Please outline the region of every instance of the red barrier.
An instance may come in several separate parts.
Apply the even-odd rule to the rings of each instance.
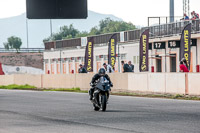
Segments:
[[[154,66],[151,66],[151,72],[154,72]]]
[[[200,72],[200,65],[196,65],[196,72]]]
[[[0,75],[5,75],[5,73],[4,73],[2,68],[2,64],[0,62]]]

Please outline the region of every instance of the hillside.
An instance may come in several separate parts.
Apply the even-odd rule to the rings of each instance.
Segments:
[[[0,48],[3,48],[3,42],[6,42],[8,37],[13,36],[17,36],[21,38],[23,43],[22,47],[26,48],[27,47],[27,43],[26,24],[26,15],[24,12],[24,14],[17,16],[8,18],[0,19]],[[123,20],[112,15],[109,15],[97,13],[92,11],[88,11],[88,18],[86,19],[68,19],[52,20],[52,30],[54,33],[59,31],[59,28],[64,25],[68,25],[73,24],[75,28],[79,30],[80,31],[88,31],[93,27],[98,25],[100,20],[104,19],[108,17],[109,17],[114,20]],[[50,36],[50,20],[28,20],[28,43],[30,48],[44,48],[42,40],[47,37]]]

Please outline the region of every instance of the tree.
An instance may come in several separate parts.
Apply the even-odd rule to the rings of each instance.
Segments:
[[[21,38],[13,36],[10,37],[6,40],[8,41],[4,43],[4,48],[8,50],[11,49],[16,49],[18,53],[18,49],[19,51],[22,44]]]
[[[92,35],[97,35],[101,33],[98,29],[98,27],[96,26],[91,29],[89,34]]]
[[[79,37],[85,37],[89,35],[90,34],[86,31],[82,31],[84,32],[80,32],[76,35],[77,39]]]
[[[114,32],[118,32],[122,31],[133,30],[137,28],[131,23],[129,23],[122,21],[114,21],[109,18],[106,18],[106,19],[99,22],[99,25],[100,29],[99,29],[101,33],[102,34]]]
[[[58,33],[54,33],[53,35],[49,37],[44,39],[43,42],[52,41],[66,39],[75,38],[79,33],[80,35],[80,31],[74,28],[73,24],[70,24],[70,26],[64,26],[60,27],[60,31]]]
[[[77,37],[85,37],[91,35],[96,35],[108,33],[124,31],[131,30],[137,29],[136,28],[132,23],[128,23],[123,21],[115,21],[109,18],[105,18],[107,19],[104,19],[99,22],[99,26],[92,27],[89,33],[87,31],[83,31],[81,32],[78,30],[74,28],[73,24],[71,24],[68,26],[64,26],[60,27],[60,31],[59,32],[52,35],[52,37],[45,38],[43,41],[43,42],[59,40],[65,39],[69,39]]]
[[[129,23],[122,21],[115,21],[109,18],[105,18],[107,19],[102,20],[99,22],[99,26],[98,27],[96,26],[91,29],[89,34],[91,35],[95,35],[108,33],[117,32],[131,30],[137,29],[136,28],[133,24],[129,22]]]

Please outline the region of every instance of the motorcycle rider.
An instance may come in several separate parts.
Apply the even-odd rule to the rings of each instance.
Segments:
[[[108,80],[111,87],[113,87],[113,85],[110,79],[110,78],[106,73],[105,69],[104,68],[100,68],[98,73],[94,75],[90,84],[92,88],[91,87],[89,91],[90,99],[91,100],[92,100],[95,86],[95,84],[94,84],[96,80],[97,80],[101,77],[103,76]]]

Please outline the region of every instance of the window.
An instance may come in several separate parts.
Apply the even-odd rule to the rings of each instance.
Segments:
[[[137,64],[139,64],[139,56],[137,56]]]
[[[96,56],[96,61],[101,61],[101,58],[98,56]]]
[[[71,59],[72,58],[67,58],[66,61],[71,62],[72,62]]]
[[[61,58],[62,63],[66,62],[65,61],[65,59],[63,58]]]
[[[48,59],[44,59],[45,64],[46,63],[49,63],[49,60]]]
[[[85,57],[81,57],[81,61],[84,62],[85,61]]]
[[[136,62],[136,56],[133,56],[133,64],[136,64],[137,60]]]
[[[121,60],[125,60],[126,58],[126,54],[121,54]]]
[[[79,57],[75,57],[75,62],[80,62],[78,61],[82,59]]]
[[[50,63],[54,63],[54,59],[50,59]]]
[[[103,55],[104,60],[108,60],[108,56],[107,55]]]
[[[55,59],[56,63],[58,63],[58,59]]]

